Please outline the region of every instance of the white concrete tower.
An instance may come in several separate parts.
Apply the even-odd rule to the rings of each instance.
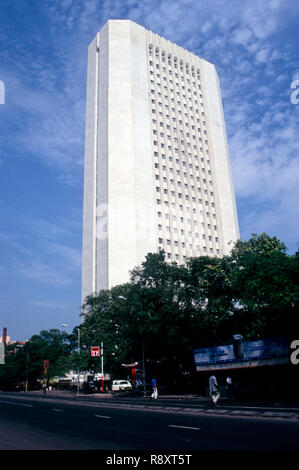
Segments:
[[[109,20],[89,46],[88,60],[84,188],[83,234],[82,298],[94,292],[128,281],[129,271],[143,261],[147,253],[163,248],[168,260],[183,263],[188,257],[201,255],[220,256],[228,253],[239,235],[238,225],[218,76],[214,65],[128,20]]]

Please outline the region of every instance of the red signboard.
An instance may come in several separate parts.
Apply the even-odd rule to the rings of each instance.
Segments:
[[[96,346],[97,347],[91,347],[91,356],[94,357],[99,357],[100,355],[100,347]]]
[[[50,363],[50,361],[48,360],[43,360],[43,364],[44,374],[46,375],[48,372],[49,367]]]

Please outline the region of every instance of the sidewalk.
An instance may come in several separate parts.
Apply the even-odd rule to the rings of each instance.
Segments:
[[[283,419],[295,421],[299,424],[299,402],[273,401],[264,402],[242,401],[234,401],[224,397],[220,399],[216,407],[213,406],[210,397],[201,397],[197,395],[160,395],[157,400],[151,400],[149,396],[138,398],[122,394],[117,396],[110,393],[106,393],[84,394],[83,392],[77,395],[76,392],[63,390],[53,390],[48,392],[44,396],[42,390],[37,391],[19,392],[12,392],[12,395],[21,399],[28,398],[33,398],[39,400],[53,400],[58,399],[67,402],[71,400],[86,406],[90,405],[108,407],[115,407],[138,410],[143,410],[178,413],[221,416],[245,418],[264,418]]]
[[[257,400],[233,399],[229,397],[221,396],[219,402],[219,404],[227,405],[242,406],[275,407],[298,408],[299,411],[299,401],[273,400]],[[133,398],[137,400],[142,399],[148,399],[151,403],[150,396],[144,397],[130,395],[125,392],[119,392],[114,394],[110,392],[106,393],[99,392],[97,393],[86,394],[81,390],[79,395],[77,395],[76,391],[64,390],[51,390],[46,393],[46,396],[55,398],[55,396],[60,397],[83,397],[96,400],[99,399],[128,398]],[[204,397],[194,394],[163,394],[158,396],[158,400],[185,400],[196,401],[203,404],[212,404],[210,397]],[[39,396],[37,395],[43,396],[42,390],[34,390],[36,391],[20,392],[12,392],[22,396],[26,395]]]

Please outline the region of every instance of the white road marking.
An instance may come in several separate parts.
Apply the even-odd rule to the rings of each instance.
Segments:
[[[294,411],[298,412],[299,410],[299,408],[291,408],[281,407],[279,408],[275,406],[271,407],[263,406],[262,405],[258,406],[242,406],[238,408],[238,406],[228,405],[223,405],[227,408],[234,408],[239,410],[244,409],[252,409],[261,410],[265,409],[273,411]]]
[[[111,419],[111,417],[107,416],[99,415],[95,415],[95,417],[100,418]]]
[[[0,403],[10,404],[15,405],[27,407],[31,407],[32,409],[33,405],[19,403],[6,401],[1,401],[0,399]]]
[[[62,412],[65,410],[59,409],[52,409],[53,411],[58,412]]]
[[[178,428],[186,429],[195,430],[200,430],[200,428],[194,427],[185,426],[175,425],[169,425],[169,427]]]

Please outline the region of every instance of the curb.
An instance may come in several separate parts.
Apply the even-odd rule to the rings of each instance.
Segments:
[[[81,396],[71,395],[65,396],[65,400],[59,395],[60,402],[67,404],[74,403],[79,404],[82,406],[90,406],[110,408],[132,409],[134,410],[163,412],[192,414],[223,417],[237,417],[274,419],[299,421],[299,413],[291,412],[266,411],[234,409],[234,410],[215,408],[190,408],[186,407],[182,408],[178,408],[170,406],[163,406],[162,402],[160,406],[152,406],[149,402],[149,404],[112,403],[108,401],[107,403],[100,403],[95,400],[90,401],[80,400]],[[27,395],[24,394],[16,396],[14,394],[14,399],[33,399],[40,402],[50,402],[57,397],[57,395],[45,396],[33,394]],[[68,399],[73,397],[73,400]]]

